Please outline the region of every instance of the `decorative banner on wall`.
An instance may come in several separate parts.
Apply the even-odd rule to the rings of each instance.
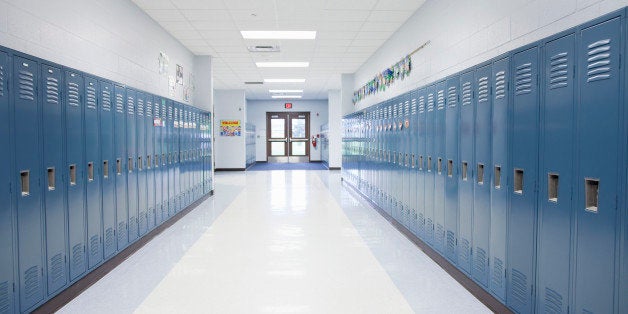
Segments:
[[[412,70],[411,56],[428,45],[431,41],[428,41],[407,55],[401,60],[392,66],[378,74],[358,90],[354,92],[353,99],[354,105],[365,98],[365,97],[385,90],[396,81],[405,79],[405,77],[409,76]]]
[[[221,127],[220,135],[223,136],[241,136],[241,121],[239,120],[220,120],[220,129]]]

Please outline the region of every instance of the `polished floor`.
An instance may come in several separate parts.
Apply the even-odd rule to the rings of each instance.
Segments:
[[[373,313],[486,313],[491,312],[399,232],[365,202],[357,198],[341,184],[339,171],[263,171],[216,174],[215,195],[161,234],[62,309],[61,313]]]

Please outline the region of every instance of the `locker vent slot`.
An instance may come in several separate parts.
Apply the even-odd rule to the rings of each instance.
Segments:
[[[22,99],[32,101],[35,99],[34,77],[33,73],[23,70],[19,70],[19,98]]]
[[[101,97],[102,103],[102,109],[106,111],[111,111],[111,94],[109,90],[103,90],[102,93],[102,99]]]
[[[503,262],[500,258],[494,257],[493,262],[494,260],[493,267],[492,280],[493,286],[499,287],[503,287],[504,273],[504,266]]]
[[[465,161],[463,161],[462,164],[462,177],[463,181],[467,181],[468,177],[467,172],[468,174],[468,163]]]
[[[162,112],[162,119],[166,120],[167,116],[168,118],[167,111],[165,103],[163,106],[162,104],[161,114]]]
[[[141,155],[140,157],[139,155],[137,164],[138,166],[138,170],[141,171],[143,170],[143,163]]]
[[[9,308],[10,304],[9,299],[9,281],[5,281],[0,283],[0,312],[3,313],[10,313]],[[0,96],[2,96],[1,93]]]
[[[557,202],[558,200],[559,179],[559,174],[549,173],[548,176],[548,200],[553,202]]]
[[[122,171],[121,159],[117,159],[116,162],[116,171],[117,175],[121,175]]]
[[[52,281],[55,282],[62,281],[64,278],[64,257],[62,253],[59,253],[55,255],[50,259],[50,269],[51,269],[50,273]]]
[[[489,95],[488,77],[481,77],[478,81],[478,103],[480,103],[488,101]]]
[[[127,241],[127,234],[126,230],[127,226],[126,227],[126,222],[122,221],[118,223],[118,228],[117,232],[118,236],[118,241],[122,243]]]
[[[527,295],[530,294],[526,292],[527,290],[527,276],[521,272],[513,268],[512,271],[511,294],[511,296],[515,302],[519,303],[522,306],[526,305]]]
[[[598,201],[599,183],[599,179],[585,179],[585,198],[586,205],[585,209],[590,212],[597,213],[598,211]]]
[[[413,98],[411,102],[411,115],[416,115],[417,113],[417,103],[416,98]]]
[[[21,195],[24,196],[28,196],[30,193],[30,171],[26,170],[28,171],[22,171],[20,172],[21,184]]]
[[[84,245],[81,243],[74,245],[72,249],[72,262],[74,267],[73,268],[77,270],[79,270],[83,268],[84,262]]]
[[[442,158],[439,157],[437,161],[437,171],[439,175],[442,174]]]
[[[447,104],[449,108],[450,107],[453,108],[457,106],[457,90],[455,86],[452,86],[448,88]]]
[[[548,287],[545,288],[545,292],[544,313],[561,313],[566,312],[562,309],[563,307],[563,299],[560,293]]]
[[[138,99],[137,102],[137,112],[138,116],[144,116],[144,101],[142,99]]]
[[[69,167],[70,183],[71,186],[76,185],[76,166],[75,164],[71,164]]]
[[[453,177],[453,160],[449,159],[448,162],[447,169],[447,173],[448,177]]]
[[[444,227],[439,223],[437,223],[436,226],[435,236],[437,243],[443,244],[445,235]]]
[[[58,81],[56,78],[52,77],[48,77],[46,80],[46,99],[47,103],[52,104],[59,104],[59,88]]]
[[[474,254],[475,258],[475,269],[477,273],[483,274],[487,272],[486,268],[487,256],[486,251],[479,247],[476,247],[476,250]]]
[[[419,105],[418,107],[419,113],[425,113],[425,98],[424,96],[420,96],[419,99]]]
[[[501,187],[501,166],[495,166],[494,169],[494,185],[495,189],[500,189]]]
[[[514,192],[518,194],[522,194],[523,192],[523,187],[524,173],[523,169],[519,169],[515,168],[514,171]]]
[[[79,86],[78,84],[73,82],[69,82],[68,85],[68,105],[71,106],[75,107],[79,107],[80,101]]]
[[[461,242],[460,251],[460,255],[461,263],[468,264],[470,260],[470,244],[468,240],[462,237]]]
[[[26,299],[31,299],[35,297],[39,293],[40,289],[40,270],[38,266],[33,266],[29,268],[24,272],[25,284],[25,289],[24,293]]]
[[[86,105],[87,109],[93,109],[93,110],[97,109],[97,101],[96,90],[92,85],[94,84],[91,84],[86,87]]]
[[[114,247],[114,233],[113,228],[110,227],[105,230],[105,247],[110,248],[110,247]]]
[[[472,95],[472,93],[471,82],[464,82],[462,86],[462,106],[464,106],[471,105]]]
[[[410,114],[410,103],[411,102],[407,101],[405,103],[405,116],[409,116]],[[196,117],[192,118],[195,120],[196,120]]]
[[[611,69],[610,65],[611,61],[610,57],[611,45],[611,39],[605,39],[589,44],[588,49],[587,82],[609,79],[611,75]]]
[[[160,117],[161,114],[160,110],[160,106],[156,103],[155,103],[153,108],[154,116],[156,117]]]
[[[498,100],[504,98],[506,94],[505,73],[505,71],[500,71],[496,73],[495,74],[495,99]]]
[[[443,110],[445,107],[445,91],[443,90],[439,90],[437,94],[437,109],[439,110]]]
[[[127,96],[127,113],[130,115],[135,115],[135,102],[133,97],[129,96],[128,98]]]
[[[484,181],[484,165],[480,163],[478,163],[477,168],[477,182],[479,185],[483,185]]]
[[[432,157],[430,156],[428,156],[427,165],[427,171],[430,172],[432,171]]]
[[[153,115],[153,106],[152,102],[148,101],[146,103],[146,116],[148,117],[152,117]]]
[[[133,172],[134,165],[134,161],[132,157],[129,157],[128,160],[128,165],[127,163],[128,168],[128,172],[131,173]]]
[[[430,112],[434,111],[434,95],[435,94],[432,93],[428,94],[428,98],[427,111]]]
[[[550,89],[554,89],[566,87],[568,86],[568,52],[563,52],[550,57],[550,66],[549,79],[548,81]]]
[[[103,163],[103,176],[105,179],[109,178],[109,167],[108,160],[104,160]]]
[[[522,65],[521,65],[516,68],[515,83],[515,95],[520,95],[527,94],[532,92],[532,63],[527,63]]]
[[[5,76],[4,67],[0,66],[0,97],[2,97],[5,95],[5,91],[4,86]],[[2,301],[0,298],[0,302]],[[1,307],[0,310],[2,310]]]
[[[48,190],[50,191],[54,191],[55,189],[55,169],[54,167],[50,167],[48,168],[47,169],[47,174]]]
[[[456,243],[455,233],[451,231],[448,230],[447,233],[447,251],[448,255],[453,256],[454,256],[455,252],[455,241]]]
[[[99,247],[100,243],[100,239],[99,235],[93,235],[90,239],[90,258],[93,257],[99,257],[100,249]]]
[[[434,230],[432,218],[427,218],[426,225],[427,230],[430,236],[433,236],[433,228]]]
[[[116,112],[119,113],[124,113],[124,99],[122,94],[117,93],[116,96]]]
[[[146,163],[146,167],[147,169],[151,169],[152,164],[151,159],[151,155],[147,155]]]

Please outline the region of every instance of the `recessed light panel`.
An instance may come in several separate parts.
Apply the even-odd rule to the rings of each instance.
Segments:
[[[306,79],[302,79],[298,78],[300,79],[264,79],[264,82],[267,83],[304,83]]]
[[[299,67],[309,67],[309,62],[256,62],[256,66],[262,68],[274,67],[278,68]]]
[[[244,39],[316,39],[316,31],[241,31],[241,34]]]

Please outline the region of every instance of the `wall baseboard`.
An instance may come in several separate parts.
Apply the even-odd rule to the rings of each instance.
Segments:
[[[245,168],[217,168],[213,170],[216,172],[225,171],[244,171],[247,169]]]

